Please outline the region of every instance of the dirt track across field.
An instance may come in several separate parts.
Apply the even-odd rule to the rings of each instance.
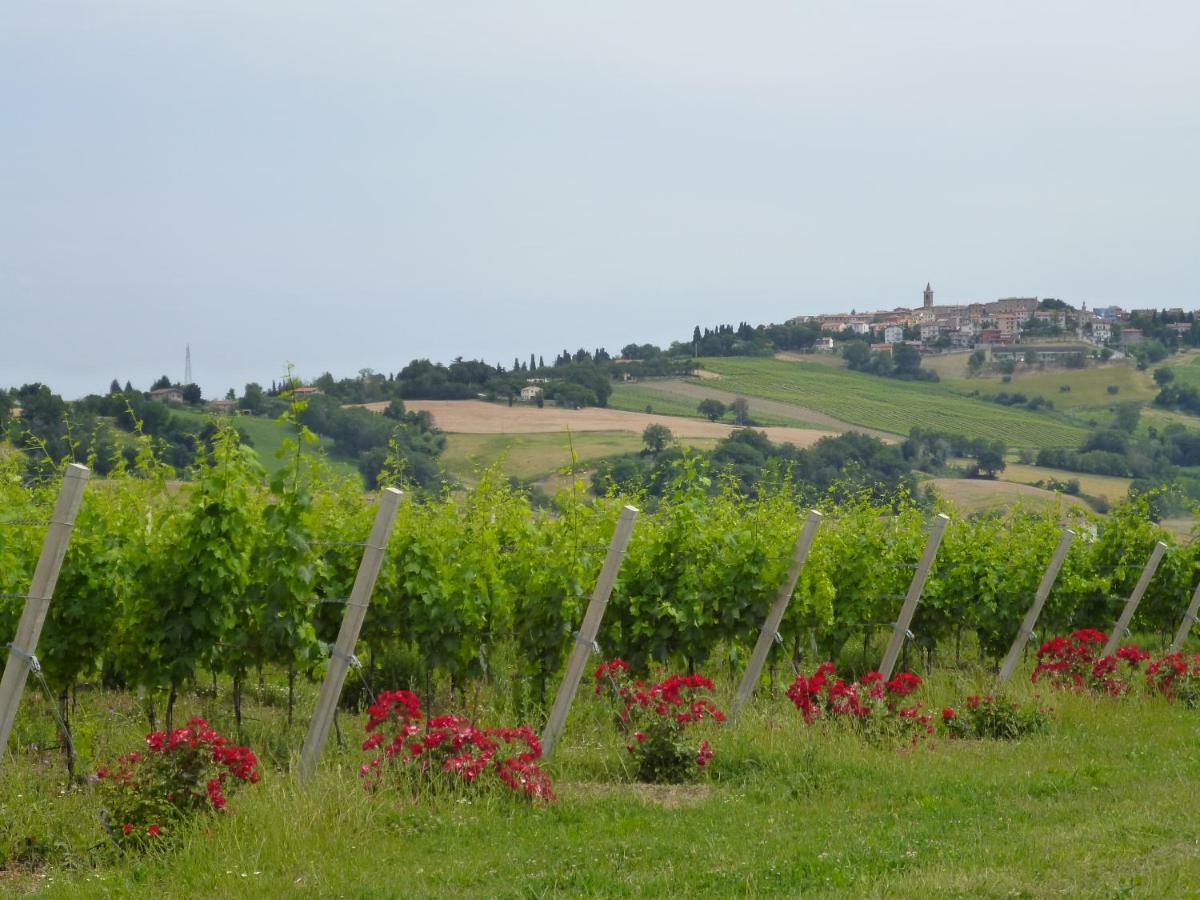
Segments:
[[[484,434],[550,433],[567,431],[626,431],[640,434],[648,424],[663,424],[679,437],[724,437],[734,430],[732,426],[695,419],[598,408],[572,410],[550,406],[541,409],[528,405],[509,406],[472,400],[454,401],[406,400],[405,405],[409,410],[430,412],[437,426],[446,432]],[[809,446],[831,432],[791,427],[766,427],[762,429],[773,442],[789,442],[797,446]],[[365,404],[368,409],[379,412],[386,408],[386,403]]]

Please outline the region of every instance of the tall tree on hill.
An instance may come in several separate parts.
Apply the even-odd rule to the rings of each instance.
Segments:
[[[121,386],[118,380],[114,378],[110,384],[108,394],[110,396],[121,393]]]
[[[749,404],[746,398],[742,397],[737,397],[731,403],[729,409],[733,416],[735,424],[742,426],[748,425],[750,421],[750,413]]]

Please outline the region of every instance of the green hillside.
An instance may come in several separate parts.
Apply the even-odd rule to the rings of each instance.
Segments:
[[[1017,409],[965,396],[953,386],[934,382],[906,382],[817,364],[774,359],[733,357],[703,359],[704,367],[722,377],[711,386],[753,397],[761,397],[806,407],[856,425],[904,435],[915,426],[1004,441],[1012,447],[1076,447],[1087,433],[1085,428],[1068,422],[1062,415]]]
[[[609,408],[638,412],[651,412],[656,414],[701,419],[707,418],[698,412],[698,398],[686,396],[672,391],[671,386],[674,382],[669,380],[664,382],[652,381],[641,383],[620,383],[615,385],[607,403]],[[763,411],[751,402],[751,412],[754,420],[758,425],[815,428],[824,427],[799,416],[788,416]],[[723,383],[715,382],[704,387],[723,388]]]
[[[1031,398],[1041,396],[1055,404],[1056,408],[1073,411],[1084,410],[1105,411],[1115,403],[1133,401],[1149,403],[1158,391],[1149,372],[1139,371],[1131,364],[1120,362],[1079,369],[1052,368],[1041,370],[1019,366],[1006,384],[999,375],[968,377],[942,377],[942,385],[964,394],[977,391],[984,395],[994,395],[1003,391],[1009,393],[1020,392]],[[1200,381],[1200,367],[1195,374]],[[1110,393],[1110,388],[1116,388],[1116,393]],[[1070,391],[1061,390],[1065,385]]]
[[[271,475],[283,465],[276,455],[288,433],[289,427],[270,418],[250,416],[238,416],[232,422],[248,435],[263,467]],[[360,477],[357,467],[351,463],[331,457],[332,441],[323,437],[318,440],[318,445],[325,453],[329,464],[337,473]],[[203,424],[209,421],[218,421],[227,418],[184,409],[173,409],[172,413],[181,418]]]
[[[472,481],[479,470],[498,462],[504,474],[524,479],[534,479],[549,476],[570,465],[572,449],[581,463],[589,463],[605,457],[639,451],[643,446],[642,437],[634,432],[606,432],[480,434],[452,433],[447,435],[447,447],[442,459],[449,473],[465,481]],[[710,449],[717,444],[717,438],[676,438],[680,445]]]

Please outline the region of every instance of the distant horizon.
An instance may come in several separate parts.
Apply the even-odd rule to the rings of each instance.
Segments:
[[[12,5],[0,17],[0,109],[9,128],[0,144],[0,385],[41,381],[70,396],[182,372],[184,344],[192,344],[196,380],[211,396],[280,374],[290,359],[305,378],[369,368],[395,371],[412,358],[478,358],[509,365],[513,356],[679,339],[698,323],[775,322],[827,310],[915,305],[927,280],[940,300],[1039,295],[1095,306],[1199,306],[1194,249],[1200,245],[1200,89],[1194,51],[1200,7],[1177,0],[970,4],[939,0],[829,4],[608,3],[594,7],[521,0],[501,6],[414,3],[318,5],[218,0],[200,4],[62,2]]]
[[[0,389],[5,390],[41,382],[69,400],[78,400],[90,394],[103,395],[114,378],[122,385],[129,381],[135,389],[147,392],[151,383],[165,375],[175,384],[184,384],[182,372],[187,348],[191,346],[194,383],[200,386],[206,400],[222,399],[231,387],[239,397],[247,383],[256,382],[265,388],[286,378],[287,361],[280,365],[278,374],[268,377],[259,377],[222,385],[220,389],[210,388],[203,377],[203,360],[196,347],[185,343],[180,346],[176,373],[169,367],[141,377],[108,376],[99,387],[82,389],[77,393],[63,390],[52,382],[37,378],[10,383],[0,383]],[[527,361],[531,352],[536,356],[551,359],[565,349],[572,353],[581,348],[591,352],[602,347],[615,358],[627,344],[653,344],[666,350],[673,341],[683,341],[692,328],[698,326],[702,329],[747,321],[751,326],[779,324],[801,315],[817,316],[847,313],[854,309],[860,314],[903,308],[918,309],[921,303],[914,303],[906,307],[896,304],[871,308],[846,307],[795,314],[773,321],[758,321],[744,316],[716,321],[690,323],[677,335],[658,341],[633,337],[613,346],[569,341],[547,352],[530,351],[515,354],[515,358],[523,362]],[[317,367],[311,373],[291,360],[296,366],[296,375],[303,383],[310,383],[327,372],[337,379],[353,377],[365,368],[379,374],[397,373],[415,359],[428,359],[433,362],[448,365],[459,357],[465,360],[475,360],[510,368],[514,355],[476,355],[458,353],[440,359],[429,355],[416,355],[389,368],[361,365],[343,368]],[[1074,302],[1067,298],[1044,294],[1006,294],[987,299],[941,299],[935,285],[932,281],[935,306],[964,305],[1025,296],[1040,299],[1058,299],[1078,309],[1084,301]],[[1093,305],[1089,302],[1089,308],[1119,307],[1123,309],[1142,308],[1116,302]],[[1197,310],[1184,306],[1185,311],[1193,312]],[[1155,305],[1160,310],[1170,307]]]

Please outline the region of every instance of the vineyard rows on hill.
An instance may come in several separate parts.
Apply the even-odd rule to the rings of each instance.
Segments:
[[[138,470],[89,485],[38,651],[48,682],[64,695],[79,680],[100,676],[170,698],[211,671],[225,672],[237,686],[263,665],[316,676],[338,627],[370,525],[373,502],[351,482],[338,480],[291,447],[292,459],[266,484],[251,455],[228,428],[218,433],[190,485],[178,490],[146,453]],[[514,675],[537,706],[543,704],[571,646],[621,505],[639,496],[586,501],[582,490],[561,493],[552,510],[538,510],[499,476],[485,477],[468,496],[413,500],[402,505],[361,637],[360,656],[417,686],[435,677],[459,686],[488,672],[488,660],[502,648],[516,660]],[[784,575],[805,512],[785,486],[746,500],[685,460],[668,495],[640,516],[599,636],[602,651],[643,667],[653,660],[688,666],[745,658]],[[903,497],[888,507],[853,498],[822,506],[826,516],[780,628],[787,653],[835,659],[845,645],[892,623],[923,547],[928,513]],[[981,652],[995,660],[1007,649],[1059,538],[1061,524],[1051,512],[1012,511],[951,522],[912,626],[916,648],[931,655],[965,633],[976,633]],[[1132,502],[1100,522],[1083,520],[1039,627],[1105,626],[1115,618],[1157,540],[1172,544],[1141,605],[1135,628],[1164,636],[1176,627],[1190,590],[1198,547],[1180,545],[1147,518],[1145,502]],[[0,476],[0,631],[12,635],[48,513],[53,485],[25,487],[10,456]]]
[[[770,359],[729,357],[702,360],[705,368],[722,376],[714,386],[747,396],[776,400],[814,409],[855,425],[906,435],[915,427],[962,434],[972,438],[1000,439],[1010,446],[1034,448],[1079,446],[1087,430],[1062,420],[1054,414],[1017,409],[963,396],[947,386],[929,382],[905,382],[818,364]]]

